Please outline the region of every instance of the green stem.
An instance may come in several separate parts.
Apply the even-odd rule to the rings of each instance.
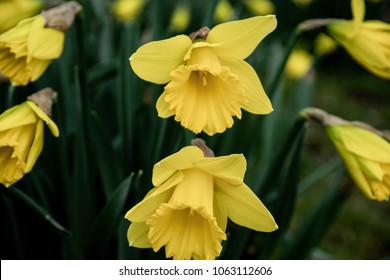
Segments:
[[[22,203],[45,220],[50,225],[57,231],[61,234],[70,234],[70,231],[68,230],[58,222],[50,215],[48,211],[43,208],[31,198],[15,187],[12,187],[7,189],[3,188],[0,188],[2,193],[7,196],[11,199],[16,200]]]

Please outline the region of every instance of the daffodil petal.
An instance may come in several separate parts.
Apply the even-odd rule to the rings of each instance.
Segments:
[[[52,60],[45,60],[32,58],[28,63],[28,65],[32,68],[31,71],[31,81],[33,82],[37,80],[42,75],[49,65],[51,61]]]
[[[221,180],[217,179],[215,181],[215,196],[219,196],[219,199],[224,202],[227,212],[228,217],[235,223],[242,226],[258,231],[269,232],[276,230],[278,227],[273,217],[265,206],[245,183],[238,186],[233,186]]]
[[[150,191],[148,193],[142,201],[129,210],[125,216],[127,219],[133,222],[143,222],[151,216],[159,206],[162,203],[166,203],[170,198],[173,192],[173,187],[177,185],[182,179],[183,181],[183,176],[182,172],[178,172],[171,177],[165,182],[160,186],[154,188]]]
[[[0,132],[3,131],[16,127],[36,123],[37,119],[37,117],[27,104],[27,102],[22,103],[22,104],[14,106],[4,112],[0,115],[0,121],[1,125],[0,128]],[[2,121],[5,120],[7,121]]]
[[[47,60],[57,58],[61,55],[63,49],[64,41],[65,36],[63,32],[52,28],[44,28],[45,22],[43,15],[38,15],[32,24],[30,33],[28,39],[27,43],[29,54],[33,57]]]
[[[151,248],[152,246],[148,238],[149,226],[147,226],[145,222],[139,223],[135,223],[133,222],[129,227],[127,232],[127,236],[129,244],[129,246],[131,246],[139,248]]]
[[[184,63],[184,57],[190,47],[191,47],[192,43],[191,39],[187,36],[183,35],[179,35],[165,40],[163,40],[150,42],[140,47],[130,58],[130,63],[133,70],[139,77],[147,81],[159,84],[165,84],[171,80],[170,73]]]
[[[36,17],[32,17],[21,21],[13,28],[5,32],[0,35],[0,42],[2,41],[13,42],[11,41],[17,42],[25,40],[25,39],[30,31],[30,25],[32,21],[34,21]]]
[[[352,153],[373,161],[385,163],[390,163],[390,143],[378,135],[374,133],[364,129],[358,127],[350,126],[347,128],[343,127],[333,126],[332,130],[339,130],[340,135],[343,142],[347,150]]]
[[[31,101],[27,101],[28,106],[37,114],[39,118],[43,120],[49,128],[53,135],[53,136],[58,137],[59,137],[59,130],[57,126],[51,118],[39,108],[39,106],[35,104],[35,103]]]
[[[369,180],[371,184],[372,182],[373,181],[382,181],[385,174],[384,173],[381,167],[380,163],[365,159],[361,157],[356,157],[356,159],[361,169],[365,175],[368,181]]]
[[[358,163],[355,156],[348,151],[342,142],[341,138],[340,131],[336,126],[326,126],[326,130],[331,140],[335,146],[343,160],[344,163],[350,175],[366,197],[370,199],[375,199],[368,181],[362,172]]]
[[[216,157],[212,157],[201,159],[195,162],[194,166],[213,176],[217,177],[225,181],[230,184],[235,185],[242,184],[246,169],[246,162],[245,157],[241,154],[234,154],[232,155]]]
[[[219,46],[215,46],[214,50],[219,57],[233,57],[243,59],[249,56],[263,39],[266,36],[276,28],[277,22],[275,15],[268,15],[266,16],[259,16],[220,24],[211,29],[207,36],[207,42],[212,43],[223,43]]]
[[[247,95],[248,102],[244,103],[242,106],[243,109],[251,113],[256,114],[270,114],[273,110],[271,102],[265,92],[259,78],[254,70],[251,65],[246,62],[242,60],[231,58],[220,58],[222,65],[229,67],[232,72],[238,76],[243,86],[244,90]]]
[[[226,231],[227,223],[227,210],[224,201],[220,198],[222,197],[214,195],[214,215],[216,219],[218,226],[224,231]]]
[[[43,147],[44,140],[43,137],[44,131],[43,122],[42,120],[38,120],[36,124],[35,135],[33,142],[30,148],[26,162],[25,172],[27,173],[31,171],[37,160],[42,151]]]
[[[169,103],[165,102],[165,100],[166,92],[163,92],[158,99],[156,104],[156,108],[158,112],[158,116],[162,118],[167,118],[174,115],[175,113],[174,111],[169,108]]]
[[[153,172],[152,182],[154,186],[159,186],[174,174],[177,170],[181,170],[193,167],[193,162],[200,159],[204,157],[203,152],[198,148],[194,146],[188,146],[183,148],[178,152],[165,158],[156,164],[154,165]]]
[[[160,194],[161,195],[154,196],[150,196],[146,198],[132,208],[126,213],[125,218],[132,222],[136,222],[137,223],[141,222],[145,222],[155,211],[160,204],[168,202],[173,190],[167,190],[167,191]]]

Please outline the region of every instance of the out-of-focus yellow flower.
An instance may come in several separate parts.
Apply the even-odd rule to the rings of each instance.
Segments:
[[[55,137],[59,137],[59,132],[57,126],[45,112],[34,102],[29,100],[19,105],[10,108],[0,115],[0,183],[8,187],[18,181],[27,173],[31,171],[43,148],[44,130],[44,122],[46,123]],[[46,94],[48,89],[45,90]]]
[[[322,56],[322,55],[326,55],[332,53],[337,47],[337,43],[330,37],[324,33],[320,33],[316,38],[315,40],[314,49],[315,53]]]
[[[214,16],[214,21],[218,23],[227,21],[232,18],[233,14],[233,10],[234,11],[232,6],[228,0],[219,0],[217,3]]]
[[[187,29],[191,17],[189,5],[182,4],[178,4],[175,8],[172,15],[169,26],[171,30],[177,33],[182,32]]]
[[[64,31],[69,28],[73,20],[74,15],[81,9],[81,6],[72,1],[37,16],[23,20],[6,32],[0,35],[0,70],[4,76],[8,76],[14,86],[25,85],[32,81],[36,81],[44,72],[52,60],[59,57],[62,53],[64,41]],[[71,18],[70,22],[65,22],[64,26],[58,26],[60,14],[53,11],[60,11],[64,12],[63,16],[67,19]],[[56,27],[62,30],[47,27],[54,18]],[[49,17],[54,14],[55,17]]]
[[[186,128],[196,133],[203,131],[210,135],[222,132],[233,125],[233,116],[241,118],[241,109],[256,114],[269,114],[272,110],[272,106],[255,71],[244,59],[249,56],[264,37],[275,29],[277,22],[274,15],[267,15],[229,22],[215,26],[211,31],[203,33],[205,38],[194,39],[195,35],[201,34],[203,29],[191,35],[194,40],[184,35],[179,35],[169,39],[151,42],[140,47],[130,58],[131,67],[138,76],[147,81],[159,84],[168,83],[158,101],[156,106],[159,116],[165,118],[172,116]]]
[[[352,178],[367,198],[380,201],[388,200],[390,196],[390,149],[389,136],[365,123],[353,121],[347,121],[317,108],[308,108],[302,111],[301,115],[306,118],[308,117],[319,122],[324,125],[328,136],[333,143],[342,158],[344,163]]]
[[[117,0],[113,3],[112,8],[113,12],[117,19],[124,22],[132,20],[136,17],[137,17],[140,12],[145,4],[145,0]]]
[[[365,129],[350,125],[330,125],[326,127],[327,133],[341,156],[351,176],[366,197],[380,201],[388,200],[390,193],[390,143],[381,137],[374,133]]]
[[[255,15],[264,15],[271,14],[275,13],[275,7],[272,1],[266,0],[245,0],[245,4],[251,12]]]
[[[312,55],[306,51],[304,50],[298,49],[293,51],[292,51],[287,61],[285,70],[287,76],[293,79],[297,79],[301,78],[307,74],[310,69],[312,65],[313,59]]]
[[[155,187],[147,194],[143,200],[126,213],[126,218],[132,222],[128,230],[127,236],[130,246],[141,248],[153,248],[154,252],[165,246],[166,257],[176,259],[214,259],[219,256],[222,249],[221,242],[227,238],[225,233],[228,217],[237,224],[257,231],[270,232],[276,230],[277,226],[272,216],[264,205],[243,181],[244,174],[246,170],[246,159],[240,154],[217,157],[205,157],[201,149],[194,146],[188,146],[154,165],[152,182]]]
[[[328,31],[331,36],[346,49],[353,58],[368,70],[379,77],[390,79],[390,24],[377,20],[372,20],[364,21],[365,7],[364,0],[351,0],[353,19],[351,20],[342,20],[331,23],[327,26]]]
[[[24,19],[32,16],[38,13],[42,9],[43,5],[43,0],[1,0],[0,5],[0,34],[15,26],[19,22]]]

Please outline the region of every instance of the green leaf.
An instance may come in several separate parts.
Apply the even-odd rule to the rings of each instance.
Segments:
[[[341,207],[345,202],[349,196],[350,192],[349,190],[341,186],[342,180],[345,170],[341,169],[344,172],[339,172],[335,177],[332,185],[328,187],[326,193],[321,200],[311,212],[309,216],[304,220],[298,231],[292,236],[289,239],[283,246],[283,250],[278,259],[305,259],[316,245],[321,241],[322,237],[326,234],[327,230],[333,223]]]
[[[124,211],[132,182],[135,173],[131,173],[115,190],[95,220],[91,228],[86,247],[86,255],[88,258],[101,259],[105,257],[109,249],[110,243],[117,230],[120,219],[124,219]]]
[[[30,197],[15,187],[7,188],[6,190],[3,186],[2,188],[0,188],[2,194],[9,197],[12,200],[17,201],[24,204],[25,205],[39,216],[44,220],[54,229],[59,233],[62,234],[68,234],[71,232],[63,226],[51,216],[51,214],[37,203]]]

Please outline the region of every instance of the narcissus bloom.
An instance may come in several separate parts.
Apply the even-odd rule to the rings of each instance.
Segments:
[[[310,69],[312,65],[313,59],[312,55],[308,52],[304,50],[300,49],[296,49],[298,50],[293,50],[291,54],[288,59],[285,70],[288,77],[292,78],[293,79],[298,79],[303,77],[307,74]]]
[[[232,127],[234,116],[240,119],[242,115],[241,109],[256,114],[269,114],[272,110],[272,106],[255,71],[244,59],[249,56],[264,37],[275,29],[277,23],[274,15],[267,15],[229,22],[218,25],[208,32],[203,29],[190,35],[194,40],[184,35],[179,35],[169,39],[147,43],[139,48],[130,58],[131,67],[138,76],[147,81],[159,84],[167,84],[156,105],[159,116],[165,118],[172,116],[186,128],[196,133],[203,131],[210,135],[223,132],[228,128]],[[195,35],[200,35],[204,38],[195,39]]]
[[[218,23],[228,21],[233,15],[234,10],[232,6],[228,0],[219,0],[217,3],[215,10],[214,17],[214,21]]]
[[[329,54],[335,51],[338,46],[336,42],[330,37],[324,33],[321,33],[316,37],[314,47],[314,51],[316,54],[321,56]]]
[[[145,0],[117,0],[113,3],[112,8],[113,12],[117,19],[124,22],[132,20],[137,17],[143,7],[145,3]]]
[[[180,3],[176,5],[171,17],[169,27],[172,31],[177,32],[181,32],[185,30],[188,26],[190,21],[191,15],[190,7],[186,4],[182,4]]]
[[[264,205],[243,181],[244,174],[246,170],[246,161],[243,155],[237,154],[218,157],[205,157],[201,149],[194,146],[188,146],[161,161],[154,166],[152,182],[155,187],[147,194],[143,200],[126,213],[126,218],[132,222],[129,228],[127,235],[130,246],[141,248],[152,248],[156,251],[165,246],[166,257],[176,259],[214,259],[219,256],[222,249],[221,242],[226,239],[227,217],[237,224],[254,230],[268,232],[276,230],[277,226],[272,216]]]
[[[59,137],[59,132],[57,126],[45,112],[32,101],[27,101],[19,105],[10,108],[0,115],[0,183],[8,187],[18,181],[27,173],[31,171],[41,152],[43,147],[44,129],[44,123],[46,123],[55,137]]]
[[[365,129],[351,125],[330,125],[326,127],[327,133],[341,156],[351,176],[366,197],[380,201],[388,200],[390,193],[390,143],[375,133]]]
[[[74,15],[81,10],[81,6],[72,1],[60,6],[44,12],[43,14],[20,21],[15,27],[0,35],[0,70],[4,76],[8,76],[14,86],[25,85],[32,81],[36,81],[44,72],[52,60],[59,57],[62,53],[64,41],[64,31],[72,25]],[[51,20],[54,20],[55,29],[47,26],[51,26]],[[58,18],[62,15],[66,16],[66,22],[61,18]],[[66,23],[60,27],[59,23]],[[62,14],[56,11],[64,12]]]
[[[18,22],[24,19],[32,16],[38,13],[42,9],[43,5],[43,1],[39,0],[2,0],[0,3],[0,9],[1,13],[0,22],[0,34],[15,26]]]
[[[386,79],[390,79],[390,24],[377,20],[372,20],[364,21],[365,7],[364,0],[351,0],[353,19],[348,21],[346,20],[335,21],[327,26],[328,31],[331,36],[347,50],[352,57],[369,71],[378,76]]]
[[[275,7],[271,0],[245,0],[244,2],[245,4],[251,12],[255,15],[264,15],[271,14],[275,13]]]

